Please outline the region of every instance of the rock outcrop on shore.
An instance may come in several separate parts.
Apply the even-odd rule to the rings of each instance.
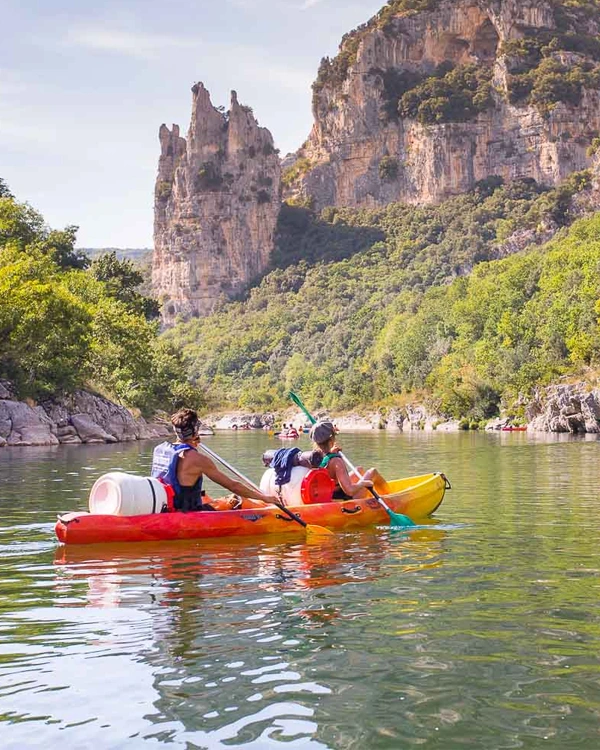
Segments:
[[[591,388],[588,383],[581,382],[573,384],[559,384],[536,390],[532,399],[526,407],[526,415],[528,423],[528,431],[537,432],[569,433],[573,434],[600,433],[600,388]]]
[[[103,397],[80,389],[69,395],[48,400],[36,405],[18,401],[10,384],[0,381],[0,446],[43,446],[65,444],[113,443],[137,440],[159,438],[171,433],[166,425],[146,422],[142,417],[135,417],[125,408],[113,403]]]

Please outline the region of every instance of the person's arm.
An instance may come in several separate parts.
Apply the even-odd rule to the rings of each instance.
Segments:
[[[200,470],[197,476],[201,473],[214,482],[234,493],[243,497],[258,500],[270,504],[275,503],[278,499],[255,490],[245,484],[230,477],[219,469],[209,456],[199,453],[195,453],[194,462]]]
[[[341,458],[332,458],[330,463],[335,473],[336,480],[340,487],[347,496],[353,497],[365,488],[373,487],[373,483],[369,480],[364,479],[354,483],[351,480],[345,465]]]

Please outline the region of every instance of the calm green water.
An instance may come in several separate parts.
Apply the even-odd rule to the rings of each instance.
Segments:
[[[433,434],[344,436],[343,447],[354,460],[379,466],[390,478],[441,469],[455,485],[436,514],[439,524],[405,534],[382,529],[339,535],[318,545],[276,540],[178,543],[59,549],[51,531],[57,511],[85,508],[88,490],[99,474],[117,468],[147,473],[153,444],[0,450],[0,739],[2,748],[146,748],[165,744],[177,748],[267,748],[392,749],[600,748],[600,545],[599,444],[596,440],[535,440],[523,434]],[[210,446],[255,479],[260,478],[262,449],[279,446],[265,434],[223,434],[207,440]]]

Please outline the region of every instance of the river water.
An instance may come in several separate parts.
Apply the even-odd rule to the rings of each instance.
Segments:
[[[112,446],[0,449],[0,741],[2,749],[35,747],[90,748],[253,748],[399,749],[600,748],[600,496],[598,490],[599,441],[533,437],[522,434],[416,434],[408,435],[345,435],[341,443],[354,461],[377,466],[390,478],[443,470],[454,484],[436,515],[438,523],[405,533],[382,528],[340,534],[317,544],[264,537],[250,541],[196,542],[60,548],[53,537],[56,512],[86,508],[88,490],[99,475],[113,468],[148,473],[152,443]],[[229,433],[207,438],[207,444],[257,481],[261,475],[261,451],[279,445],[265,433]]]

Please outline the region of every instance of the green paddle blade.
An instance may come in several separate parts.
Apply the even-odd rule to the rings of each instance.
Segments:
[[[373,495],[387,512],[390,518],[390,526],[394,528],[407,528],[416,526],[416,524],[407,516],[393,512],[379,497],[375,491],[371,489]],[[313,417],[307,409],[299,396],[294,391],[289,391],[288,394],[289,398],[300,408],[313,425],[317,420]]]
[[[298,395],[295,392],[291,391],[288,394],[289,398],[300,408],[312,424],[315,424],[317,420],[313,417],[307,409]]]
[[[402,514],[396,513],[388,509],[388,513],[390,518],[390,526],[394,528],[406,528],[415,527],[416,525],[409,517]]]

